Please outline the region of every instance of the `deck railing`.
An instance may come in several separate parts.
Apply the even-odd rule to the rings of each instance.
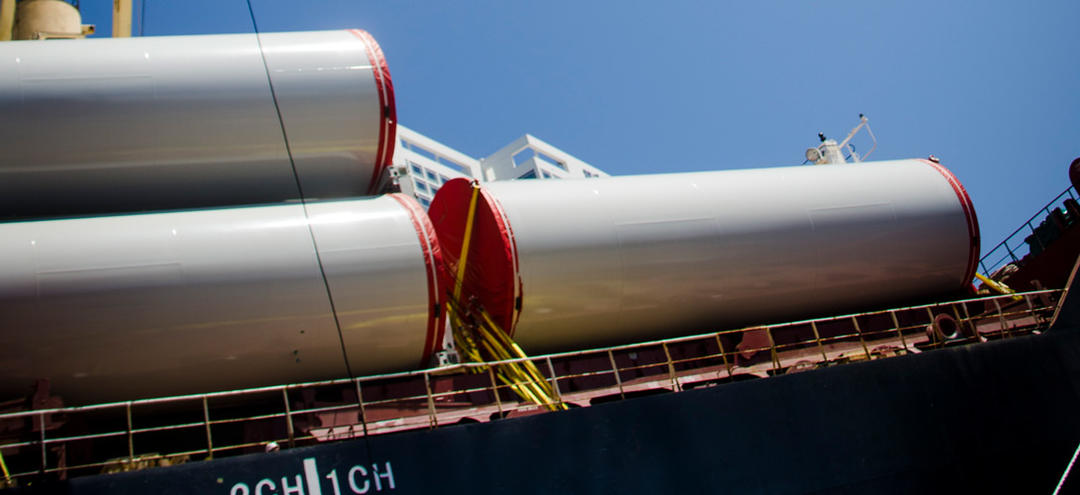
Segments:
[[[551,400],[574,407],[654,393],[672,392],[823,367],[1037,333],[1046,328],[1063,290],[1044,290],[1019,294],[1019,301],[1009,294],[774,324],[593,349],[487,363],[467,363],[426,370],[231,391],[0,414],[0,449],[10,470],[9,482],[40,476],[65,477],[134,469],[372,435],[545,412],[542,406],[521,401],[508,385],[494,379],[497,366],[531,360],[554,390]]]
[[[1016,263],[1029,253],[1030,247],[1026,240],[1030,235],[1036,244],[1045,249],[1044,241],[1037,236],[1036,229],[1040,220],[1049,217],[1053,210],[1058,208],[1058,204],[1067,198],[1077,200],[1077,190],[1071,185],[1045,205],[1023,224],[1001,242],[989,251],[980,259],[979,264],[983,274],[989,276],[996,270],[1009,263]]]

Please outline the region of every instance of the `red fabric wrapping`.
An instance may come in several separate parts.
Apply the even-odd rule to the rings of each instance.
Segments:
[[[443,291],[448,281],[440,267],[443,265],[442,251],[434,227],[420,205],[411,197],[400,193],[389,195],[403,206],[409,214],[413,225],[416,231],[423,255],[426,273],[429,303],[429,314],[424,348],[420,363],[421,368],[429,367],[432,354],[443,340],[445,327],[445,307],[441,304]]]
[[[371,65],[379,97],[382,121],[380,125],[377,148],[375,158],[375,165],[368,193],[375,194],[382,176],[391,164],[396,143],[396,105],[392,82],[386,61],[381,48],[370,34],[365,31],[357,29],[352,29],[348,31],[361,40],[365,45],[369,61]]]
[[[965,289],[969,289],[972,285],[979,259],[980,249],[980,235],[978,223],[973,204],[966,190],[957,178],[948,169],[937,163],[924,159],[919,160],[929,165],[943,175],[956,194],[966,218],[970,240],[969,253],[969,266],[961,285]]]
[[[467,304],[474,297],[500,327],[512,336],[515,323],[515,299],[520,295],[521,287],[517,271],[516,251],[512,233],[499,204],[487,191],[481,188],[478,197],[460,303]],[[472,187],[470,179],[459,178],[446,183],[439,189],[428,211],[443,250],[443,259],[448,281],[445,291],[452,294],[464,239]]]

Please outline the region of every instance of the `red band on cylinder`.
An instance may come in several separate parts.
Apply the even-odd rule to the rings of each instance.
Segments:
[[[516,244],[499,202],[482,187],[478,195],[462,287],[461,304],[478,303],[508,335],[512,335],[516,324],[517,302],[522,290],[521,281],[518,275]],[[452,291],[459,261],[462,257],[462,249],[466,235],[465,229],[473,188],[472,181],[459,177],[446,183],[438,191],[428,211],[443,250],[447,280],[447,290]]]
[[[378,143],[375,158],[375,166],[368,193],[373,194],[377,193],[380,179],[392,162],[396,141],[396,106],[393,85],[385,58],[381,48],[370,34],[365,31],[357,29],[352,29],[348,31],[361,40],[365,45],[379,97],[381,122],[379,129]]]
[[[445,321],[445,311],[441,305],[440,292],[447,282],[439,270],[443,263],[442,252],[434,227],[421,206],[412,197],[399,193],[388,195],[404,207],[409,214],[413,225],[417,233],[425,264],[429,302],[428,307],[429,314],[424,348],[420,364],[421,369],[429,366],[432,354],[441,343],[444,337]]]
[[[959,200],[962,209],[966,218],[970,240],[969,253],[969,266],[961,285],[964,289],[970,287],[975,275],[979,259],[980,245],[980,232],[974,206],[966,190],[953,173],[941,165],[921,158],[921,161],[929,165],[939,172],[947,181],[953,189]]]

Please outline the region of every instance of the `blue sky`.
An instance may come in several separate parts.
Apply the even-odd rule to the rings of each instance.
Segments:
[[[917,1],[895,2],[665,2],[499,1],[453,2],[326,0],[252,0],[260,31],[361,28],[371,32],[386,53],[397,96],[400,122],[475,157],[487,155],[523,133],[529,132],[613,174],[646,173],[798,165],[819,131],[841,139],[865,112],[880,143],[871,159],[894,159],[935,155],[962,180],[974,200],[982,229],[984,253],[1068,185],[1066,167],[1080,152],[1080,29],[1080,2]],[[135,0],[135,34],[145,7],[144,35],[252,32],[246,2],[235,0]],[[111,31],[111,0],[81,0],[84,19],[106,36]],[[862,152],[870,147],[866,138],[855,142]]]

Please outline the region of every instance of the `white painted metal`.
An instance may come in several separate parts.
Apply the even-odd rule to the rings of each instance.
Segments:
[[[815,163],[817,164],[840,164],[847,163],[843,156],[841,148],[835,140],[827,139],[818,147],[822,152],[822,158]]]
[[[819,134],[822,143],[815,148],[807,149],[805,156],[808,161],[818,165],[827,164],[848,163],[843,154],[848,151],[850,160],[856,163],[864,161],[871,155],[876,148],[877,142],[868,122],[866,115],[860,114],[858,124],[853,128],[849,132],[842,142],[838,143],[832,139],[826,139],[823,134]],[[856,134],[864,127],[873,145],[860,157],[851,141]]]
[[[530,354],[767,322],[865,307],[961,289],[969,266],[972,241],[964,209],[945,176],[926,162],[910,160],[824,167],[798,167],[553,181],[511,181],[483,185],[503,208],[516,244],[523,301],[514,337]]]
[[[309,205],[310,227],[301,204],[0,224],[0,397],[24,396],[36,379],[50,379],[53,391],[70,404],[276,384],[348,376],[343,351],[354,373],[412,369],[420,364],[426,338],[429,307],[424,252],[408,211],[390,196]],[[327,285],[344,332],[344,347],[333,319]],[[326,276],[325,285],[314,249],[317,244]]]
[[[385,119],[367,45],[356,32],[338,31],[250,34],[11,42],[0,44],[0,148],[0,218],[25,217],[277,202],[300,198],[268,80],[271,76],[304,196],[309,199],[367,195],[373,188],[380,127]]]

